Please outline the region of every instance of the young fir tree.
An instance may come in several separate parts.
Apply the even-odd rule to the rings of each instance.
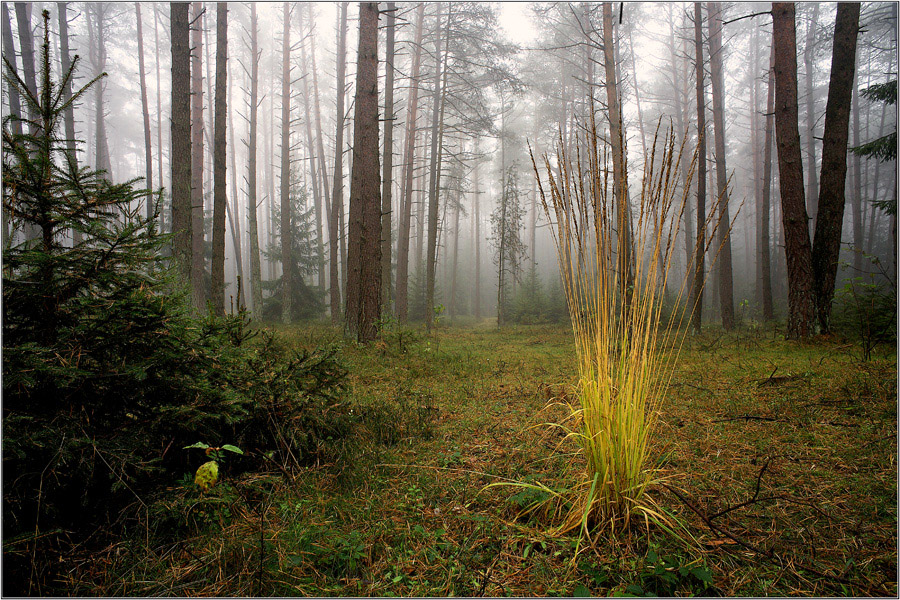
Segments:
[[[324,312],[323,291],[307,284],[305,279],[315,273],[318,266],[318,256],[315,233],[315,207],[308,202],[305,188],[301,185],[297,169],[291,170],[290,201],[291,214],[288,226],[292,233],[291,242],[290,284],[291,290],[290,321],[296,321],[318,317]],[[263,289],[271,293],[263,302],[262,317],[269,321],[279,321],[282,317],[282,305],[284,278],[280,277],[271,281],[263,282]],[[280,262],[282,258],[281,236],[282,212],[281,206],[275,204],[273,212],[273,225],[274,235],[264,254],[268,260]]]
[[[521,234],[525,212],[520,199],[517,182],[517,171],[514,165],[507,169],[503,190],[498,205],[491,216],[492,238],[496,251],[495,262],[498,266],[498,294],[497,298],[498,326],[504,325],[509,311],[514,282],[519,280],[522,263],[525,257],[525,244],[521,238]]]

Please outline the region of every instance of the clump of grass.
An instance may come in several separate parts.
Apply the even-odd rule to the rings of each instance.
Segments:
[[[579,365],[579,380],[572,396],[577,402],[562,401],[570,410],[570,417],[558,426],[565,428],[566,438],[576,440],[586,461],[586,477],[568,494],[552,494],[554,499],[567,501],[569,508],[561,511],[562,521],[556,531],[561,534],[577,529],[590,540],[592,530],[613,533],[624,530],[637,517],[646,524],[654,522],[668,529],[674,523],[650,496],[647,489],[662,479],[659,470],[650,465],[650,449],[658,412],[667,389],[685,330],[681,326],[689,312],[681,302],[692,267],[688,264],[675,295],[675,305],[683,308],[662,314],[666,289],[672,272],[675,245],[697,157],[694,152],[683,187],[678,185],[677,176],[685,145],[677,147],[670,131],[659,144],[659,127],[646,163],[640,195],[634,207],[621,199],[627,196],[627,183],[615,192],[608,146],[600,142],[593,116],[581,144],[577,144],[574,158],[561,141],[555,157],[543,156],[546,185],[532,156],[543,206],[551,223],[574,334]]]

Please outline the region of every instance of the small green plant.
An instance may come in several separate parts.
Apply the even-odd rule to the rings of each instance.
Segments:
[[[842,332],[851,337],[858,338],[862,347],[862,358],[866,361],[870,360],[873,350],[882,343],[889,343],[896,338],[896,293],[883,283],[870,276],[867,280],[862,277],[851,278],[837,294],[837,306],[832,317],[832,326],[834,330]]]
[[[705,566],[695,564],[691,562],[684,564],[676,555],[660,555],[654,550],[649,550],[644,565],[644,569],[638,576],[638,580],[626,586],[622,595],[629,596],[652,596],[667,597],[680,596],[686,593],[692,595],[709,596],[718,595],[718,591],[713,585],[713,579],[711,574]]]
[[[194,481],[200,488],[202,492],[206,492],[211,487],[217,483],[218,479],[219,465],[225,461],[225,452],[230,452],[242,455],[245,453],[236,446],[230,444],[226,444],[220,447],[212,447],[202,442],[197,442],[194,444],[184,447],[185,450],[190,449],[203,449],[206,456],[213,459],[204,463],[197,469]]]

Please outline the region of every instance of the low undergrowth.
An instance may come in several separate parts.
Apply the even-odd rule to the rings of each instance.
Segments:
[[[551,536],[553,517],[541,513],[520,514],[532,499],[519,488],[481,490],[490,482],[533,479],[562,489],[578,481],[584,467],[572,441],[539,424],[566,417],[555,402],[569,395],[578,371],[567,326],[532,326],[498,331],[492,328],[439,329],[431,338],[409,331],[365,348],[343,342],[331,328],[313,326],[279,331],[280,342],[297,350],[333,344],[348,370],[347,399],[358,418],[349,437],[336,443],[340,448],[291,473],[273,469],[228,474],[205,495],[187,477],[148,502],[144,520],[100,553],[71,552],[61,585],[71,594],[100,595],[338,596],[823,595],[896,595],[897,470],[896,356],[880,349],[864,362],[856,345],[829,338],[806,344],[783,341],[771,328],[726,335],[717,330],[688,338],[668,394],[659,409],[658,441],[649,452],[672,490],[654,488],[658,503],[689,530],[697,543],[687,544],[656,528],[635,528],[576,551],[577,535]]]

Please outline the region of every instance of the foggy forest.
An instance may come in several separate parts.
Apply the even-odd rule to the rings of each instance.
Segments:
[[[117,596],[891,596],[897,594],[897,3],[620,2],[6,2],[2,3],[3,594]]]

